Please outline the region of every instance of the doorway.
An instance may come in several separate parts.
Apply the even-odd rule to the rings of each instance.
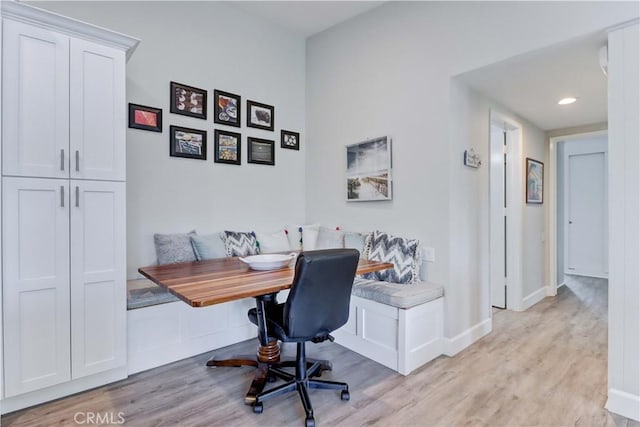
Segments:
[[[565,284],[567,275],[608,278],[608,184],[607,180],[608,166],[607,131],[594,132],[551,138],[550,153],[551,172],[550,184],[556,195],[550,199],[551,204],[549,212],[550,226],[550,274],[548,295],[555,295],[558,287]]]
[[[521,142],[522,128],[520,124],[508,116],[492,110],[490,114],[490,151],[491,155],[490,174],[490,281],[491,303],[494,307],[505,309],[521,310],[522,293],[521,286],[521,252],[522,193],[522,146]]]

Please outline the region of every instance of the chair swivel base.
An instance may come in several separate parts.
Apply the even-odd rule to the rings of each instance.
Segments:
[[[308,393],[308,389],[320,389],[337,390],[341,391],[340,399],[347,402],[350,398],[348,383],[311,379],[309,377],[316,375],[320,367],[318,363],[314,363],[311,367],[306,370],[305,378],[300,379],[293,375],[276,367],[269,367],[269,375],[286,381],[285,383],[273,388],[257,394],[253,407],[253,412],[259,414],[263,412],[263,401],[292,392],[297,390],[304,408],[306,414],[305,423],[305,427],[315,427],[315,422],[312,405]]]

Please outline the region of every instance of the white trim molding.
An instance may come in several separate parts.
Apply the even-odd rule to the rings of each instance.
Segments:
[[[492,318],[488,318],[452,338],[444,338],[444,354],[451,357],[454,356],[480,339],[488,334],[492,331]]]
[[[609,389],[607,402],[605,408],[611,412],[615,413],[636,421],[640,421],[640,396],[635,395],[614,389]]]
[[[523,306],[523,310],[526,310],[544,299],[547,295],[548,288],[545,286],[542,287],[523,298],[522,304]]]

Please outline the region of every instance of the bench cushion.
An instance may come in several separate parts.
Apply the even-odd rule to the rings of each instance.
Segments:
[[[352,294],[356,296],[399,308],[408,308],[422,304],[434,300],[443,296],[443,287],[427,282],[418,282],[410,284],[400,284],[355,277]]]
[[[127,310],[131,310],[150,306],[178,301],[179,299],[167,290],[156,285],[152,285],[151,287],[136,289],[128,289]]]

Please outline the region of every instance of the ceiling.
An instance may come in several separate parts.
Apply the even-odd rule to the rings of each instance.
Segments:
[[[606,33],[594,34],[510,59],[459,75],[461,80],[477,91],[544,130],[550,130],[596,123],[607,121],[607,80],[599,66],[598,57],[599,49],[606,44]],[[227,1],[232,6],[271,22],[290,32],[306,38],[382,5],[385,1]],[[579,99],[576,103],[560,107],[556,101],[569,95]]]
[[[550,130],[603,122],[607,122],[607,80],[599,65],[599,49],[606,44],[606,34],[597,34],[570,41],[468,72],[457,77],[477,91],[501,104],[514,113],[526,119],[543,130]],[[574,97],[578,99],[574,104],[561,106],[556,102],[565,97]]]
[[[247,12],[265,19],[280,26],[289,31],[304,37],[308,37],[323,31],[331,27],[379,6],[385,2],[382,1],[228,1],[228,3]]]

